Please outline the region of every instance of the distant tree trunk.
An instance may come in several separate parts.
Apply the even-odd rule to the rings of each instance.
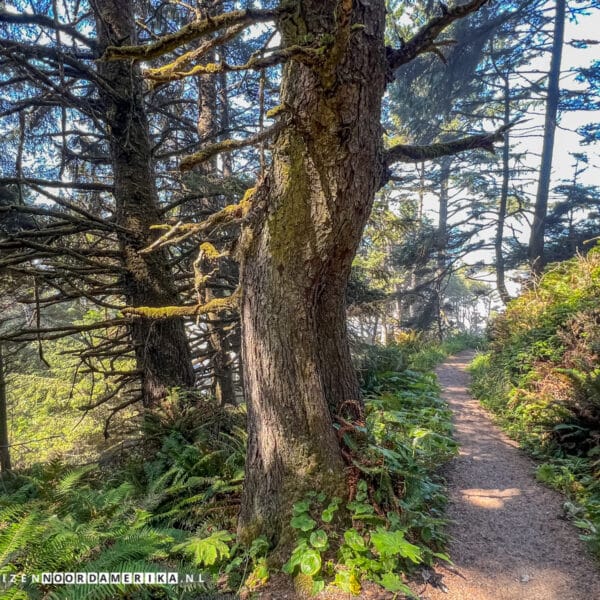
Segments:
[[[448,234],[449,183],[452,159],[446,158],[441,161],[439,204],[439,212],[436,244],[437,248],[437,274],[435,284],[435,319],[438,331],[438,337],[441,342],[444,334],[443,325],[442,289],[444,280],[446,276],[447,256]]]
[[[503,252],[504,228],[507,210],[510,179],[510,134],[508,128],[504,135],[505,135],[502,157],[502,182],[495,240],[496,277],[497,289],[503,303],[507,304],[511,299],[506,287],[505,278],[505,265]],[[510,98],[510,84],[508,75],[504,75],[504,124],[507,128],[511,121]]]
[[[8,427],[7,395],[6,390],[5,368],[4,364],[2,343],[0,345],[0,472],[3,473],[10,471],[12,468],[11,464]]]
[[[554,35],[547,93],[544,132],[544,140],[538,186],[534,210],[534,216],[529,244],[528,253],[530,268],[533,275],[538,275],[542,272],[544,265],[544,238],[552,167],[552,163],[560,93],[560,80],[566,9],[566,0],[556,0],[554,28]]]
[[[162,252],[140,254],[154,239],[150,227],[161,221],[148,122],[144,107],[142,79],[137,66],[128,61],[100,62],[98,66],[99,74],[109,83],[113,91],[102,90],[101,103],[107,125],[113,169],[116,222],[120,227],[118,235],[125,274],[122,282],[127,301],[131,305],[166,306],[178,303],[166,254]],[[142,397],[145,408],[153,408],[162,401],[171,387],[191,387],[195,383],[191,355],[183,323],[180,319],[155,320],[137,318],[130,324],[137,364],[142,374]],[[102,50],[110,45],[136,44],[136,30],[132,3],[127,0],[98,0],[93,4],[98,30],[98,39]]]
[[[351,266],[382,175],[381,102],[385,88],[386,58],[384,50],[384,2],[345,2],[302,0],[294,18],[280,22],[286,47],[296,45],[307,32],[316,38],[338,32],[339,20],[352,10],[351,23],[361,23],[361,32],[338,36],[327,60],[310,65],[296,60],[286,64],[283,74],[281,103],[296,125],[279,133],[272,146],[273,162],[255,192],[255,221],[240,243],[243,250],[241,268],[244,375],[249,421],[246,478],[238,530],[243,541],[262,533],[284,549],[291,541],[281,536],[289,522],[291,504],[311,488],[344,497],[346,488],[345,466],[332,422],[338,414],[355,411],[359,393],[356,375],[350,361],[343,302]]]
[[[235,395],[229,353],[229,344],[217,313],[207,313],[205,326],[208,332],[208,345],[211,352],[210,362],[212,373],[211,392],[219,405],[235,403]],[[216,142],[219,131],[219,114],[217,105],[218,93],[216,77],[208,75],[199,75],[198,80],[199,99],[198,104],[198,120],[197,129],[201,142],[207,144]],[[204,176],[217,175],[217,163],[216,156],[211,160],[207,161],[201,165],[200,171]],[[223,207],[223,202],[218,199],[204,199],[205,208],[215,212]],[[203,304],[225,294],[216,292],[209,284],[204,291]],[[211,51],[203,59],[203,64],[214,63],[216,59],[215,52]],[[227,265],[227,270],[223,264],[218,271],[231,270],[232,265]],[[229,103],[226,93],[222,101]],[[220,261],[225,262],[227,258]]]

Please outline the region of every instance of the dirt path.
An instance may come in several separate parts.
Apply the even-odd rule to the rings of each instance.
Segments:
[[[534,476],[534,463],[517,448],[490,420],[489,416],[467,392],[469,377],[465,369],[474,354],[465,352],[450,359],[437,370],[440,383],[455,415],[455,435],[461,447],[460,454],[450,465],[447,473],[450,495],[448,514],[453,523],[450,528],[452,540],[449,552],[455,563],[455,572],[439,567],[449,593],[427,586],[420,597],[438,600],[600,600],[600,571],[597,564],[589,556],[574,527],[562,518],[563,497],[536,482]]]

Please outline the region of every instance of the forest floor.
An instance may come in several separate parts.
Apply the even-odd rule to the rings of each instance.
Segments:
[[[473,356],[473,352],[463,352],[449,359],[436,370],[444,397],[449,402],[454,414],[455,437],[460,445],[460,455],[449,465],[445,474],[448,480],[450,501],[448,508],[451,541],[448,552],[454,562],[454,567],[438,566],[438,573],[443,576],[442,582],[447,588],[447,593],[430,585],[415,585],[414,589],[423,600],[592,600],[600,598],[600,572],[594,559],[589,555],[574,526],[563,518],[564,497],[536,482],[534,474],[535,463],[493,424],[489,415],[468,392],[469,378],[466,368]]]

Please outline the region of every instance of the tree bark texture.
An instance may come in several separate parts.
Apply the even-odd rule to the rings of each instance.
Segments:
[[[12,467],[11,463],[8,428],[8,421],[7,398],[5,372],[2,346],[0,343],[0,473],[4,473],[10,471]]]
[[[564,41],[564,34],[566,10],[566,0],[556,0],[554,31],[551,62],[548,83],[542,155],[538,186],[534,210],[534,216],[528,250],[530,267],[533,276],[540,275],[544,266],[544,240],[552,166],[553,153],[560,95],[560,81],[562,52]]]
[[[162,252],[140,254],[154,239],[150,227],[161,221],[148,122],[143,103],[143,84],[138,67],[130,61],[98,62],[98,73],[110,84],[112,91],[101,90],[101,104],[108,130],[114,181],[114,196],[116,207],[116,223],[120,226],[119,241],[123,264],[126,270],[123,285],[128,304],[160,307],[174,305],[178,301],[166,255]],[[142,372],[142,392],[144,407],[151,408],[160,403],[171,387],[192,387],[195,381],[189,346],[182,319],[151,320],[137,317],[130,326],[138,369]],[[98,31],[98,38],[102,51],[109,45],[136,44],[136,31],[132,3],[125,0],[97,0],[93,4]]]
[[[288,524],[292,504],[311,488],[335,495],[345,494],[345,468],[334,426],[336,416],[356,409],[359,391],[348,348],[344,302],[350,268],[382,176],[382,153],[381,104],[386,82],[386,57],[384,45],[384,2],[364,2],[304,0],[298,3],[297,12],[278,23],[286,45],[292,46],[308,35],[335,40],[323,60],[314,63],[291,60],[284,68],[281,97],[282,117],[291,124],[279,133],[272,146],[273,163],[255,190],[253,222],[243,235],[241,269],[244,378],[248,408],[249,436],[245,487],[239,524],[242,541],[263,533],[282,547],[289,541],[280,536]]]

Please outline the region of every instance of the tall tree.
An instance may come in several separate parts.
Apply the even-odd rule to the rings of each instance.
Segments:
[[[246,65],[215,64],[203,70],[214,73],[283,64],[279,105],[270,115],[276,122],[269,130],[245,140],[234,140],[207,147],[181,162],[188,169],[219,152],[245,147],[271,136],[271,162],[265,173],[237,207],[230,207],[193,227],[170,229],[163,242],[184,230],[186,235],[208,231],[230,220],[243,220],[242,235],[236,251],[240,261],[240,303],[249,437],[245,485],[239,524],[240,537],[247,540],[263,533],[282,548],[290,542],[285,533],[292,503],[308,489],[318,488],[330,494],[345,495],[345,466],[334,424],[341,418],[360,418],[359,390],[347,342],[344,302],[351,265],[377,190],[388,181],[391,166],[398,162],[418,162],[476,148],[491,149],[499,134],[480,134],[429,146],[397,145],[384,149],[380,112],[386,86],[401,66],[423,53],[438,50],[438,36],[455,21],[480,8],[486,0],[476,0],[450,8],[444,7],[398,48],[385,48],[385,1],[367,2],[302,0],[292,4],[285,2],[273,10],[239,10],[191,23],[177,32],[148,45],[109,48],[104,58],[111,61],[150,60],[201,37],[242,24],[248,26],[260,22],[274,22],[281,36],[281,46],[254,56]],[[129,308],[130,315],[166,317],[209,312],[226,303],[213,301],[201,307]],[[237,293],[226,304],[229,309],[237,299]],[[164,77],[170,67],[162,66],[159,74]],[[197,64],[192,70],[196,75],[203,68]]]
[[[181,320],[159,323],[142,318],[130,323],[114,318],[119,294],[128,303],[141,303],[159,306],[179,301],[169,257],[163,252],[147,256],[138,252],[155,238],[150,228],[163,220],[156,184],[155,148],[150,136],[144,96],[144,84],[137,65],[94,62],[108,45],[136,42],[138,36],[131,2],[102,0],[93,3],[89,13],[80,4],[58,14],[55,6],[51,17],[35,11],[21,13],[0,9],[0,22],[6,35],[0,41],[4,63],[12,75],[1,82],[7,91],[2,114],[7,126],[15,113],[20,114],[16,159],[11,175],[2,181],[17,184],[20,200],[9,208],[14,212],[37,218],[37,226],[11,231],[1,248],[12,251],[1,264],[4,269],[20,271],[36,278],[35,302],[38,308],[83,297],[113,312],[107,323],[98,322],[94,327],[125,325],[130,338],[109,336],[100,352],[105,356],[133,352],[137,363],[135,372],[117,374],[131,389],[134,399],[140,397],[148,409],[160,403],[171,387],[192,387],[195,379],[187,337]],[[39,143],[34,128],[42,122],[54,144],[45,142],[46,158],[41,170],[48,178],[28,176],[23,151],[35,152]],[[40,315],[34,333],[26,330],[13,334],[29,340],[30,336],[59,335],[60,326],[48,332]],[[25,190],[46,202],[42,205],[22,202]],[[66,336],[74,331],[70,323],[61,330]],[[31,27],[38,33],[36,39],[27,35]],[[25,156],[31,164],[31,154]]]
[[[542,271],[545,263],[544,254],[544,244],[545,226],[548,209],[548,201],[551,178],[555,135],[560,97],[560,80],[566,12],[566,0],[556,0],[555,8],[554,25],[550,70],[548,77],[542,158],[534,210],[534,215],[528,249],[528,257],[532,274],[539,275]]]

